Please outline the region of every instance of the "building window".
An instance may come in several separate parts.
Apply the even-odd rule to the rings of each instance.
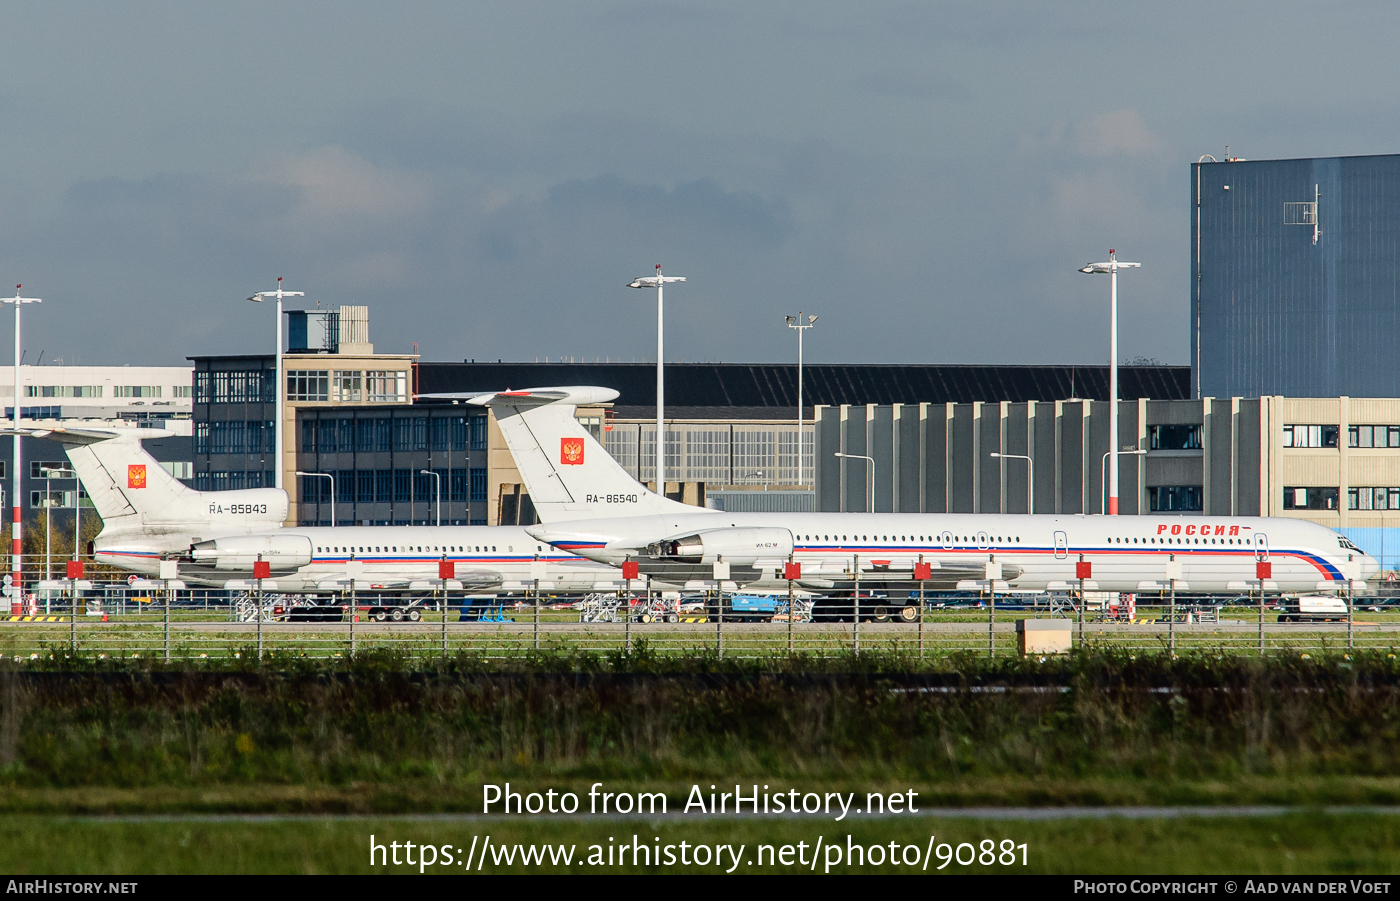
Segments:
[[[360,503],[375,503],[375,474],[373,470],[361,470],[356,472],[356,500]]]
[[[379,452],[388,452],[392,450],[392,420],[386,418],[375,420],[375,450]]]
[[[302,497],[304,503],[324,503],[329,501],[331,495],[330,480],[319,476],[302,476]]]
[[[431,436],[431,451],[445,451],[449,449],[449,419],[438,417],[431,420],[430,432]]]
[[[211,399],[210,384],[210,373],[206,371],[198,371],[194,373],[193,387],[194,389],[194,401],[198,403],[209,403]]]
[[[1333,425],[1284,425],[1283,430],[1283,447],[1308,448],[1338,448],[1339,426]]]
[[[317,448],[320,453],[336,453],[336,422],[332,419],[317,420],[318,439]]]
[[[485,450],[487,441],[487,417],[483,415],[469,417],[470,450]]]
[[[287,376],[287,400],[308,402],[321,401],[328,401],[330,397],[330,378],[329,371],[308,371],[288,371]]]
[[[114,397],[121,398],[158,398],[163,396],[161,386],[114,386]],[[62,396],[101,396],[101,388],[96,388],[97,394],[86,394],[64,395]],[[93,390],[91,389],[72,389],[76,390]]]
[[[251,371],[217,371],[212,374],[214,403],[254,403],[267,401],[264,374],[260,369]],[[142,386],[124,386],[121,390],[148,390]],[[196,378],[197,389],[200,381]],[[154,386],[153,390],[159,390],[158,386]]]
[[[339,453],[351,453],[354,449],[354,420],[346,418],[337,420],[337,448]]]
[[[407,402],[407,371],[370,371],[365,373],[368,398],[369,402],[378,402],[401,403]]]
[[[412,420],[412,450],[419,451],[428,449],[428,417],[414,417]]]
[[[191,479],[193,475],[192,462],[172,461],[163,461],[159,464],[176,479],[185,480]]]
[[[229,479],[229,490],[240,490],[248,487],[246,479],[246,473],[243,471],[232,471],[228,473]]]
[[[336,503],[353,503],[354,499],[355,486],[353,470],[339,470],[334,472],[336,489]]]
[[[1203,510],[1203,488],[1199,486],[1157,486],[1148,488],[1149,512],[1198,512]]]
[[[210,473],[210,490],[219,491],[229,490],[229,473],[226,471],[214,471]]]
[[[232,454],[245,454],[245,444],[246,426],[244,422],[238,421],[231,421],[227,423],[228,431],[228,452]]]
[[[380,503],[390,503],[393,499],[393,471],[388,469],[375,470],[375,500]]]
[[[375,428],[377,420],[369,419],[357,419],[356,424],[356,452],[366,453],[373,452],[376,446],[375,437]]]
[[[1358,448],[1400,448],[1400,426],[1354,426],[1349,426],[1348,443],[1349,447]]]
[[[314,453],[316,450],[316,420],[304,419],[301,422],[301,451],[307,453]]]
[[[1363,488],[1348,488],[1348,510],[1400,510],[1400,488],[1379,488],[1361,487]]]
[[[1202,448],[1202,425],[1152,425],[1148,427],[1149,449],[1154,450],[1193,450]]]
[[[55,490],[36,490],[30,492],[30,507],[35,509],[54,508],[72,508],[74,492]]]
[[[408,502],[412,500],[412,486],[411,469],[394,469],[394,498],[396,502]]]
[[[1338,509],[1339,489],[1334,487],[1284,487],[1283,506],[1285,510],[1334,510]]]
[[[393,451],[409,451],[413,449],[412,436],[412,419],[406,417],[393,419]]]
[[[428,475],[414,470],[414,502],[429,502],[433,500],[433,481],[432,477]]]
[[[228,451],[228,423],[219,421],[210,423],[211,430],[210,451],[211,454],[226,454]]]
[[[485,468],[472,468],[469,470],[470,488],[470,501],[485,501],[487,498],[487,472]]]
[[[24,390],[24,396],[28,397],[63,398],[98,398],[103,397],[103,386],[47,386],[25,385]],[[118,398],[127,395],[117,394]]]
[[[30,479],[40,479],[45,477],[45,473],[50,472],[66,471],[71,472],[71,470],[67,463],[62,461],[30,461],[31,470],[30,475]],[[73,477],[70,474],[68,478]]]
[[[363,398],[362,387],[363,372],[359,371],[352,371],[336,370],[334,374],[332,399],[339,402],[361,402]]]
[[[193,394],[192,390],[192,386],[186,385],[177,385],[172,387],[172,397],[177,398],[191,398]]]
[[[450,474],[449,500],[453,502],[466,502],[468,498],[468,475],[466,470],[460,469],[453,469]]]
[[[455,417],[449,420],[450,426],[450,438],[452,450],[463,451],[467,450],[467,428],[466,419],[462,417]]]

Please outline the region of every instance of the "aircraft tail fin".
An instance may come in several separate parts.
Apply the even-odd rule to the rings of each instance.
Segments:
[[[575,418],[577,405],[604,403],[618,396],[613,389],[593,387],[557,387],[457,397],[475,405],[491,407],[542,523],[669,513],[698,513],[701,509],[673,501],[648,490],[617,463]]]
[[[287,494],[277,489],[248,489],[236,491],[200,492],[181,483],[142,447],[142,439],[169,436],[170,432],[151,429],[116,429],[110,430],[56,429],[25,432],[60,443],[103,522],[105,531],[126,525],[183,524],[212,524],[226,507],[236,506],[240,511],[251,508],[254,513],[239,513],[234,529],[241,532],[253,527],[271,528],[285,520],[288,508]]]

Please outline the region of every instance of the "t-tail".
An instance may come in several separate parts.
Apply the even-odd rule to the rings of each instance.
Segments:
[[[607,403],[618,396],[618,391],[596,387],[558,387],[499,392],[485,395],[425,395],[429,397],[452,397],[491,408],[539,517],[544,523],[671,513],[697,514],[703,510],[668,499],[648,490],[610,456],[574,416],[577,405]]]
[[[60,443],[104,525],[96,543],[99,550],[115,540],[141,542],[156,550],[177,551],[198,540],[227,535],[261,532],[280,527],[289,512],[286,492],[273,488],[202,492],[183,485],[142,447],[142,439],[171,436],[169,431],[146,429],[92,430],[76,429],[25,430],[29,434]]]

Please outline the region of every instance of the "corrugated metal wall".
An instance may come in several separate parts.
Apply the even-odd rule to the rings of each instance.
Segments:
[[[1389,363],[1400,338],[1400,155],[1379,156],[1197,164],[1192,167],[1191,343],[1197,396],[1400,397],[1400,369]],[[1313,225],[1285,223],[1285,204],[1315,201],[1320,234],[1315,244]]]

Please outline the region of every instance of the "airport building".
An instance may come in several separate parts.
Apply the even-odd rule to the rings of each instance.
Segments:
[[[1400,223],[1394,212],[1400,204],[1400,155],[1218,162],[1207,157],[1192,167],[1190,337],[1195,397],[1400,397],[1400,369],[1390,364],[1396,347],[1400,345]]]
[[[1315,399],[1275,396],[1260,398],[1119,401],[1120,459],[1120,508],[1124,514],[1273,516],[1306,519],[1341,531],[1390,569],[1400,568],[1400,399],[1342,398]],[[1049,402],[836,406],[819,408],[816,429],[818,510],[865,511],[873,494],[875,511],[885,512],[1028,513],[1033,485],[1035,513],[1096,514],[1103,512],[1108,432],[1108,402],[1087,399]],[[872,486],[867,461],[833,456],[837,452],[874,458]]]
[[[27,426],[110,428],[157,427],[176,434],[147,440],[146,448],[174,476],[192,485],[192,368],[185,366],[66,366],[56,361],[54,365],[25,365],[21,367],[20,420]],[[79,505],[91,512],[92,506],[72,472],[59,445],[43,438],[23,438],[23,471],[17,481],[8,450],[10,439],[0,442],[0,507],[8,508],[17,496],[27,521],[49,515],[56,533],[71,535],[74,509]],[[14,421],[13,367],[0,367],[0,399],[4,400],[5,418]]]

